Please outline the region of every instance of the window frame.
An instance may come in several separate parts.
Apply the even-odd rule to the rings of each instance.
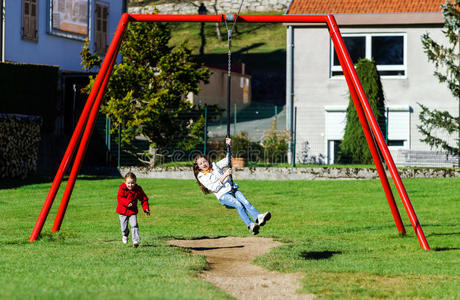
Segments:
[[[94,48],[96,53],[104,57],[108,49],[108,45],[109,25],[110,3],[102,1],[96,1],[95,3],[94,16]],[[107,14],[105,17],[106,24],[105,33],[104,31],[103,24],[104,16],[101,16],[101,23],[102,21],[101,27],[102,31],[98,31],[98,27],[97,23],[99,19],[97,15],[97,11],[98,7],[103,7],[107,9]],[[104,34],[105,39],[105,43],[104,47],[101,47],[98,42],[99,36],[100,34]]]
[[[354,33],[342,33],[342,38],[351,37],[365,37],[365,58],[370,59],[372,58],[372,37],[383,36],[394,36],[403,37],[403,65],[376,65],[378,71],[400,71],[404,72],[404,75],[387,75],[381,74],[380,76],[387,79],[395,78],[396,79],[407,79],[407,52],[407,33],[401,32],[385,32],[365,33],[361,33],[358,32]],[[335,51],[334,46],[331,39],[330,42],[330,56],[329,79],[343,79],[345,75],[333,75],[333,72],[342,72],[342,69],[340,65],[334,65],[334,55]]]
[[[47,10],[47,33],[51,35],[82,41],[91,36],[92,29],[91,24],[93,18],[92,13],[93,9],[92,8],[94,0],[87,0],[87,23],[86,21],[87,29],[87,34],[81,34],[73,32],[61,30],[53,26],[53,15],[54,5],[53,0],[46,0],[48,5]]]
[[[21,3],[21,10],[22,8],[21,15],[21,38],[26,41],[34,42],[38,42],[38,12],[39,0],[22,0]],[[35,33],[31,34],[30,33],[30,24],[32,17],[33,17],[31,13],[32,11],[32,2],[35,2],[35,21],[34,19],[35,27]],[[29,13],[27,16],[25,13],[25,6],[27,2],[29,5]],[[29,28],[25,31],[25,24],[27,18],[29,23]]]

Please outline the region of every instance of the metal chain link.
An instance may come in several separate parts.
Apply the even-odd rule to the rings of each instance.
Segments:
[[[231,38],[232,30],[229,30],[228,33],[228,76],[231,76]]]

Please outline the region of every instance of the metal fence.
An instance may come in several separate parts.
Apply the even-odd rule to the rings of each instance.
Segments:
[[[201,107],[194,115],[183,115],[182,118],[191,119],[203,118],[205,122],[200,137],[201,141],[192,149],[176,148],[150,149],[148,140],[144,137],[138,135],[131,144],[121,144],[120,128],[113,128],[109,118],[102,114],[99,115],[96,123],[95,138],[103,139],[106,147],[106,158],[105,165],[116,166],[128,166],[153,165],[172,163],[189,163],[198,153],[204,153],[214,159],[225,157],[225,139],[227,132],[227,120],[225,111],[211,107]],[[233,105],[231,110],[230,127],[231,135],[234,141],[233,154],[252,153],[246,158],[262,162],[287,162],[286,154],[287,148],[282,150],[264,149],[263,144],[270,137],[282,135],[287,144],[288,137],[285,132],[286,124],[286,114],[285,107],[260,103],[254,103],[249,106],[240,107]]]
[[[290,157],[295,157],[295,164],[315,164],[319,165],[330,164],[332,155],[337,155],[340,148],[340,140],[332,141],[331,149],[324,149],[324,142],[316,143],[294,136],[291,140],[291,134],[286,129],[286,107],[253,102],[251,105],[242,107],[235,105],[231,106],[230,129],[234,144],[232,149],[235,156],[240,156],[244,158],[251,164],[278,164],[293,165]],[[149,149],[149,143],[147,139],[141,136],[136,137],[132,143],[123,145],[120,142],[120,132],[119,127],[110,135],[111,121],[101,114],[97,120],[96,131],[99,138],[104,140],[106,147],[106,157],[104,165],[119,166],[159,165],[172,163],[176,164],[189,164],[197,154],[202,153],[209,155],[213,159],[218,159],[225,156],[225,139],[227,131],[227,121],[225,111],[209,107],[203,107],[192,115],[185,115],[181,118],[196,119],[198,114],[205,121],[202,130],[198,135],[199,141],[193,149],[186,149],[178,147],[173,149]],[[397,166],[418,166],[451,167],[459,165],[458,157],[446,154],[445,152],[433,150],[418,150],[408,149],[400,137],[407,133],[408,128],[398,124],[397,113],[392,114],[391,109],[384,109],[385,121],[380,126]],[[448,143],[455,145],[459,141],[457,136],[447,136]],[[302,118],[301,110],[298,118]],[[291,156],[291,149],[295,153]]]

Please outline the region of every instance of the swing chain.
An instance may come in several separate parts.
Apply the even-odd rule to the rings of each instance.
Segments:
[[[231,42],[232,34],[232,30],[228,30],[228,76],[231,76]]]
[[[228,83],[227,90],[228,88],[227,95],[227,138],[230,138],[230,98],[231,71],[231,43],[232,33],[242,7],[244,0],[242,0],[237,14],[235,15],[227,14],[225,18],[225,25],[227,30],[228,42]],[[231,145],[227,144],[227,152],[229,155],[227,166],[230,168],[232,167],[231,160],[232,162]],[[231,192],[234,197],[235,191],[233,181],[231,173],[229,177],[231,188]],[[229,29],[227,21],[233,21],[232,29]]]
[[[225,25],[227,30],[228,40],[228,76],[231,76],[231,45],[232,33],[234,29],[239,15],[243,4],[244,0],[242,0],[238,11],[236,15],[232,14],[226,14],[225,19]],[[229,29],[227,21],[233,22],[232,27],[233,28]]]

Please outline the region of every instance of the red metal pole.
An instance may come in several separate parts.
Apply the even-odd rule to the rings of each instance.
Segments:
[[[90,93],[96,92],[97,96],[96,101],[92,107],[75,160],[61,201],[53,227],[51,232],[55,232],[59,230],[63,220],[69,200],[73,190],[74,184],[89,142],[101,102],[115,62],[122,39],[123,34],[129,21],[129,17],[128,14],[123,14],[121,18],[114,36],[96,80],[100,78],[102,82],[99,89],[95,90],[95,85]]]
[[[356,91],[351,81],[350,75],[347,69],[343,69],[345,78],[347,82],[353,102],[355,107],[361,124],[363,129],[366,140],[369,146],[370,151],[380,179],[397,228],[398,232],[402,234],[406,233],[400,214],[398,209],[390,186],[384,169],[368,124],[366,119],[361,105],[357,96]],[[343,64],[344,60],[341,53],[337,53],[341,65]],[[337,39],[331,32],[331,36],[335,46],[338,44]],[[344,55],[350,56],[346,48],[343,50]],[[341,34],[338,31],[337,34]]]
[[[146,15],[144,14],[130,14],[129,16],[132,21],[143,22],[211,22],[218,23],[223,21],[223,15],[179,15],[157,14]]]
[[[295,15],[239,15],[236,22],[257,23],[327,23],[327,15],[305,15],[301,16]],[[130,18],[134,21],[145,22],[214,22],[223,22],[227,15],[168,15],[154,14],[150,15],[130,14]]]
[[[49,211],[53,203],[58,190],[62,181],[62,179],[69,165],[77,144],[81,136],[83,127],[87,121],[90,110],[93,104],[98,91],[102,83],[102,77],[98,76],[95,81],[93,88],[85,104],[85,105],[67,148],[59,167],[41,211],[39,215],[29,240],[31,242],[36,240],[42,229],[49,213]],[[100,72],[106,73],[108,64],[101,66]]]
[[[239,15],[237,21],[237,22],[248,23],[327,23],[327,15]]]
[[[328,24],[331,36],[334,36],[336,43],[336,50],[343,59],[342,68],[344,70],[346,69],[351,78],[350,77],[351,82],[354,87],[368,122],[383,156],[388,166],[393,179],[406,211],[422,248],[426,250],[431,250],[422,229],[411,203],[401,179],[399,175],[391,155],[389,151],[379,127],[360,82],[355,70],[352,62],[348,54],[345,50],[346,48],[339,32],[338,27],[333,16],[329,14],[328,19]]]

